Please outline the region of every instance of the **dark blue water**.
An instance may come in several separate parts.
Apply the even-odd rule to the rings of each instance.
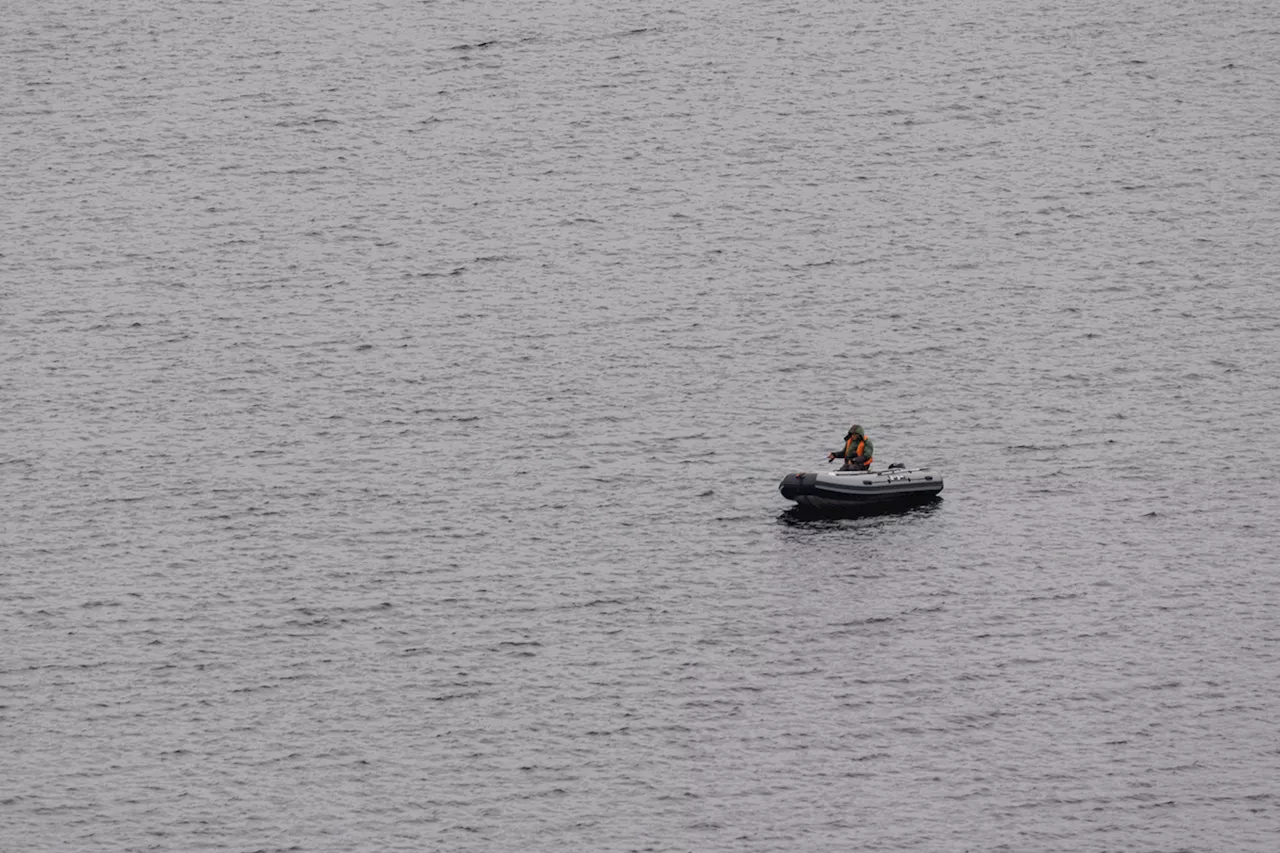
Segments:
[[[1280,98],[1280,11],[1259,1],[1009,8],[1008,4],[695,4],[651,10],[601,3],[128,3],[111,7],[57,0],[10,9],[0,33],[0,727],[0,848],[20,850],[1272,851],[1280,827],[1280,659],[1276,433],[1280,426]],[[833,522],[795,519],[775,487],[786,472],[818,469],[855,420],[876,440],[877,462],[936,466],[947,478],[941,502],[907,513]]]

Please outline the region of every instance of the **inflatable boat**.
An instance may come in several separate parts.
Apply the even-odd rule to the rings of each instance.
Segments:
[[[823,513],[856,514],[863,512],[875,512],[924,504],[936,499],[943,488],[942,474],[930,468],[907,469],[902,463],[896,463],[887,469],[878,471],[834,470],[826,472],[789,474],[780,482],[779,489],[783,497],[796,503],[801,508]]]

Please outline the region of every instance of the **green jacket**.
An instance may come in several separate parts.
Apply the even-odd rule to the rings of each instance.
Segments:
[[[862,467],[869,466],[872,460],[874,447],[871,438],[854,435],[847,440],[845,447],[837,451],[833,451],[832,455],[844,459],[846,463]]]

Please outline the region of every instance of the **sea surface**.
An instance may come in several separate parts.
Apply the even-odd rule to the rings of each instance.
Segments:
[[[1280,828],[1280,7],[1270,0],[1012,2],[615,2],[12,0],[0,21],[0,850],[44,851],[946,851],[1276,851]],[[805,520],[776,491],[783,474],[819,470],[855,421],[875,440],[877,464],[931,465],[946,477],[942,500],[916,511],[858,519]]]

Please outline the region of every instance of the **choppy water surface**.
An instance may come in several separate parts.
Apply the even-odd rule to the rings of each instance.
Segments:
[[[600,3],[118,3],[53,0],[10,8],[0,36],[0,479],[4,784],[0,848],[27,850],[1077,850],[1272,850],[1280,827],[1280,639],[1275,435],[1280,427],[1280,192],[1280,13],[1269,3],[906,4],[740,4],[703,0],[663,9]],[[854,420],[876,438],[879,461],[935,465],[947,476],[943,501],[909,514],[812,523],[792,518],[775,485],[787,471],[814,470]]]

